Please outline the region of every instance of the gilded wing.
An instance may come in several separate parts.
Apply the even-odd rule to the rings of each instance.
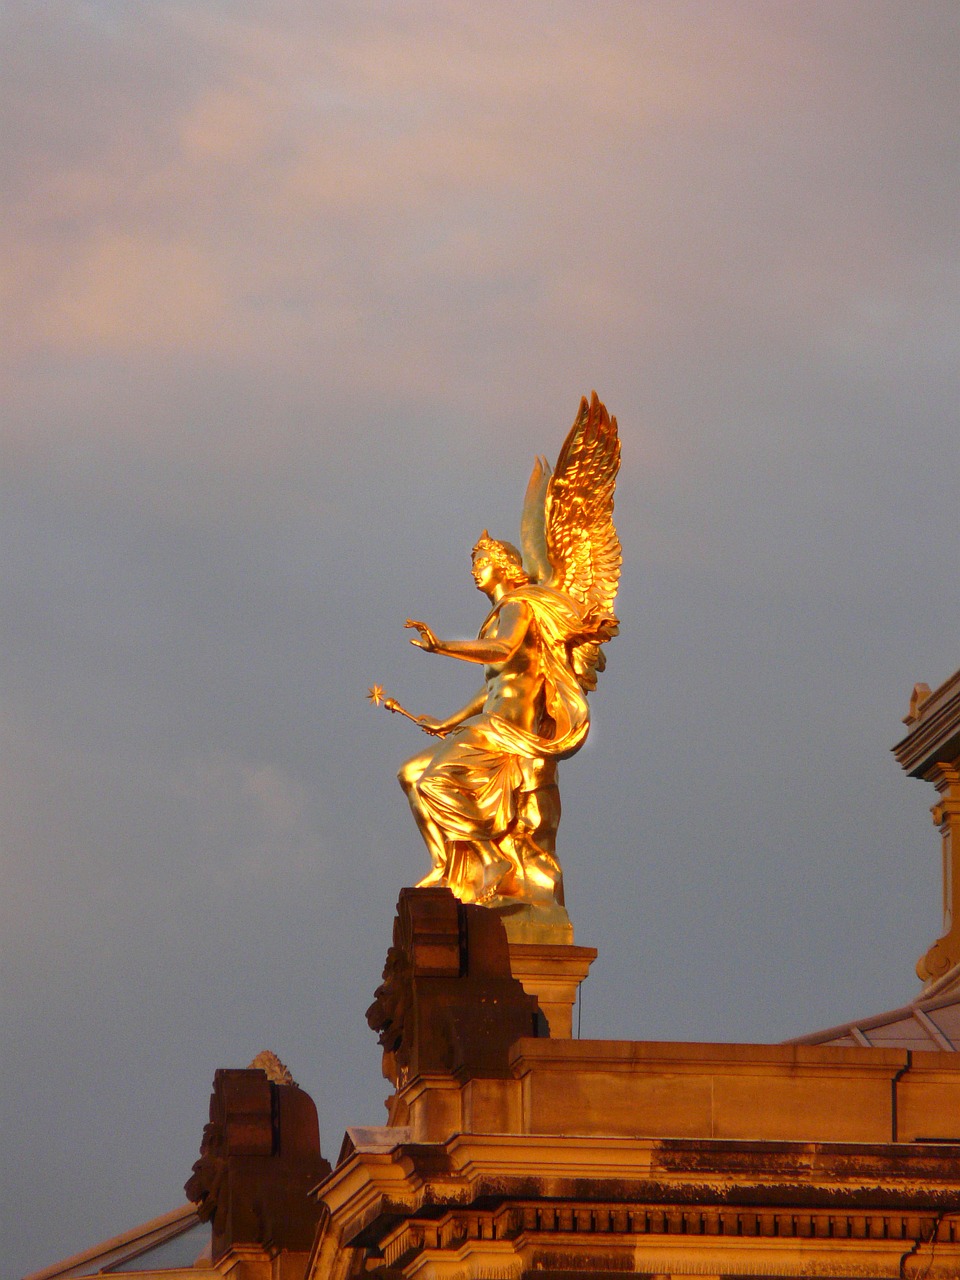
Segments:
[[[613,521],[614,491],[621,454],[616,424],[593,391],[589,403],[583,398],[576,418],[560,452],[555,470],[547,481],[544,508],[544,527],[547,556],[552,570],[547,584],[573,597],[582,611],[585,633],[572,652],[573,665],[583,687],[591,690],[596,684],[596,672],[606,665],[599,646],[617,632],[617,622],[613,612],[622,561],[621,548]]]
[[[521,520],[520,538],[524,568],[534,583],[549,580],[552,572],[547,550],[545,519],[545,508],[547,488],[552,472],[550,465],[545,457],[538,456],[535,461],[525,495]]]
[[[547,553],[552,570],[550,585],[572,596],[585,612],[595,610],[598,615],[612,615],[622,563],[621,548],[613,522],[614,492],[621,453],[616,420],[610,417],[594,391],[589,404],[583,397],[576,419],[562,447],[554,472],[547,485],[545,504],[545,530]]]

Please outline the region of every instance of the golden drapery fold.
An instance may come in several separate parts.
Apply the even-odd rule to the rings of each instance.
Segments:
[[[517,797],[523,782],[522,760],[557,759],[575,752],[583,742],[590,726],[587,700],[571,664],[571,645],[583,635],[583,619],[571,599],[551,588],[530,584],[508,591],[488,615],[479,633],[482,640],[494,629],[500,612],[506,604],[523,604],[532,614],[530,626],[536,629],[541,672],[543,710],[539,732],[529,732],[495,714],[481,714],[446,736],[418,781],[417,790],[425,810],[450,840],[497,839],[509,831],[517,816]]]

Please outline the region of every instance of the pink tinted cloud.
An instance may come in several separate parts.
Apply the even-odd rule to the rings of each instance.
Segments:
[[[220,286],[208,257],[189,239],[171,242],[121,232],[89,241],[64,270],[38,315],[40,339],[67,354],[148,349],[157,354],[187,347],[198,352],[223,349],[230,319]]]
[[[601,350],[613,365],[669,362],[681,331],[699,342],[750,345],[758,334],[803,335],[843,321],[852,296],[897,293],[914,251],[876,187],[890,133],[883,89],[896,21],[864,23],[870,8],[851,4],[846,18],[821,5],[807,18],[792,6],[724,5],[484,6],[332,6],[320,20],[313,9],[289,4],[267,17],[259,6],[162,8],[128,22],[125,42],[103,29],[91,67],[119,63],[127,69],[101,89],[61,95],[55,76],[36,76],[40,145],[18,155],[15,215],[0,231],[7,268],[0,276],[10,327],[11,378],[40,351],[48,361],[107,354],[158,364],[177,352],[380,406],[424,395],[493,412],[506,387],[521,394],[532,379],[562,378],[570,364],[594,367]],[[69,115],[79,142],[64,156],[55,138]]]

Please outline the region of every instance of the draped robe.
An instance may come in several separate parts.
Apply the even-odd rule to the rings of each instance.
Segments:
[[[549,587],[527,584],[506,592],[489,613],[478,635],[481,640],[493,637],[500,612],[507,604],[522,603],[532,616],[527,627],[533,629],[539,661],[539,673],[530,676],[541,711],[536,732],[529,732],[493,712],[481,712],[450,733],[433,753],[415,786],[420,805],[443,831],[447,842],[476,840],[495,841],[508,832],[517,815],[517,797],[525,778],[522,765],[569,756],[581,746],[589,730],[589,711],[585,694],[572,667],[571,647],[583,635],[583,620],[571,598]]]

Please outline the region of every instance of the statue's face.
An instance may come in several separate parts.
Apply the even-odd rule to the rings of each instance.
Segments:
[[[485,551],[480,550],[474,553],[472,563],[472,573],[478,589],[489,594],[500,581],[502,576],[499,568]]]

